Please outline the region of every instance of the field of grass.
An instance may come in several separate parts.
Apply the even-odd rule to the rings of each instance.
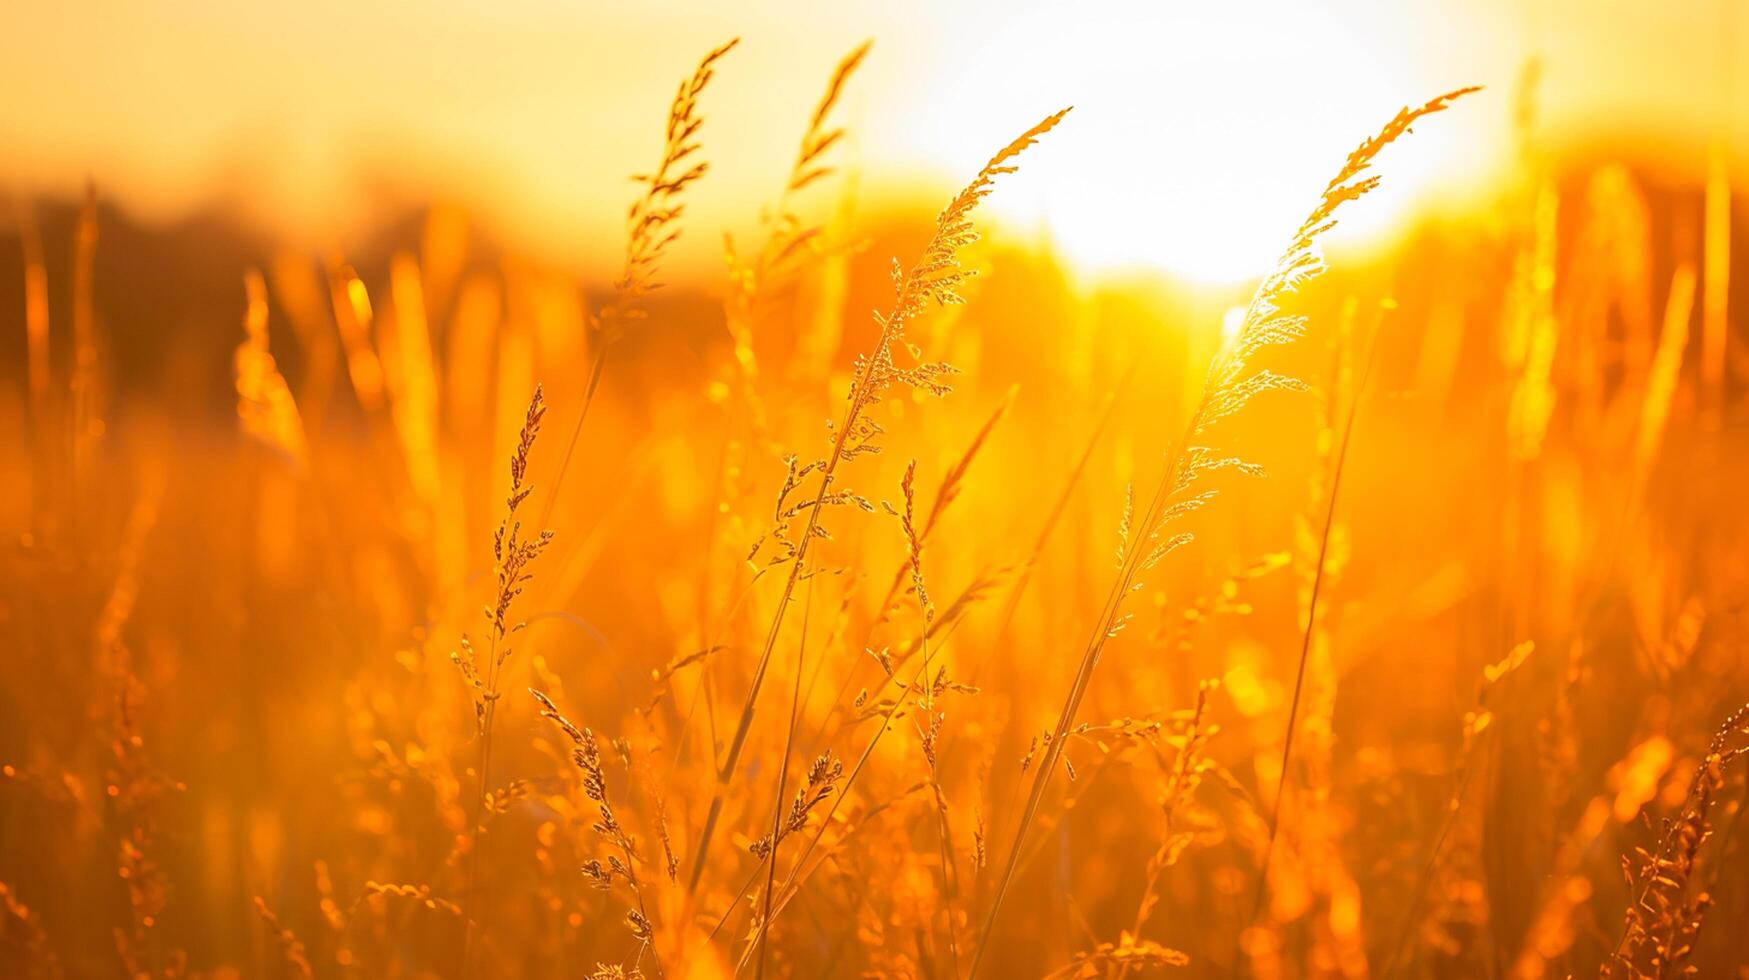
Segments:
[[[684,206],[712,178],[713,92],[754,68],[731,43],[680,80],[652,168],[625,190],[624,262],[577,281],[494,244],[453,208],[435,207],[356,254],[307,254],[213,224],[147,232],[93,194],[81,205],[26,204],[0,245],[0,977],[1383,977],[1739,976],[1749,969],[1749,841],[1738,831],[1748,747],[1749,353],[1730,281],[1744,275],[1725,169],[1690,183],[1524,147],[1519,170],[1470,214],[1421,222],[1384,250],[1322,253],[1323,238],[1391,175],[1392,150],[1489,98],[1535,102],[1531,92],[1456,90],[1359,131],[1267,277],[1236,292],[1141,275],[1083,285],[1045,248],[985,227],[983,206],[1076,132],[1074,110],[1013,121],[1014,140],[938,201],[855,210],[839,116],[870,49],[848,53],[798,133],[793,171],[772,176],[757,238],[727,240],[721,276],[668,283],[676,237],[716,239]]]

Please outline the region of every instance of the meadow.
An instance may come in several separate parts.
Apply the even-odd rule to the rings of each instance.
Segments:
[[[1044,246],[985,222],[987,204],[1075,134],[1076,111],[1045,105],[940,198],[855,206],[841,103],[878,47],[847,52],[796,132],[793,169],[773,175],[752,239],[693,225],[685,205],[713,176],[713,93],[754,68],[730,42],[680,77],[650,169],[624,187],[623,261],[578,280],[489,239],[453,206],[429,207],[352,254],[310,254],[213,222],[155,234],[104,202],[22,202],[0,237],[0,649],[0,975],[11,977],[1383,977],[1740,976],[1748,969],[1749,868],[1739,827],[1749,736],[1745,490],[1749,351],[1731,292],[1749,249],[1722,165],[1676,180],[1612,159],[1538,150],[1534,82],[1436,93],[1358,133],[1261,282],[1217,288],[1141,274],[1084,285]],[[1367,208],[1399,145],[1488,99],[1522,103],[1518,168],[1479,206],[1405,227],[1387,249],[1322,249],[1340,220]],[[723,241],[719,276],[669,279],[676,241]]]

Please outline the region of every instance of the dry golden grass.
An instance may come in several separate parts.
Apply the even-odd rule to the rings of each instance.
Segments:
[[[1740,838],[1749,536],[1742,505],[1745,383],[1730,318],[1730,185],[1716,161],[1697,187],[1655,188],[1619,164],[1559,173],[1533,152],[1487,218],[1429,224],[1382,256],[1323,258],[1323,240],[1390,170],[1389,146],[1485,98],[1463,88],[1401,111],[1343,160],[1269,274],[1249,294],[1123,286],[1071,289],[1049,252],[980,238],[981,204],[1075,130],[1067,108],[1020,132],[928,221],[848,218],[837,110],[872,49],[858,46],[832,71],[752,245],[725,242],[726,281],[657,289],[706,165],[710,86],[729,83],[731,42],[706,54],[673,96],[658,164],[633,187],[622,263],[585,287],[494,250],[449,209],[432,210],[417,237],[363,255],[230,255],[211,334],[190,330],[159,358],[130,343],[98,200],[18,226],[10,401],[0,641],[13,657],[0,691],[0,976],[184,977],[1256,976],[1724,976],[1749,966],[1733,924],[1749,912]]]

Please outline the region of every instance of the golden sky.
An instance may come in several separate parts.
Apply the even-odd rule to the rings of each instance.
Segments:
[[[1533,3],[1396,0],[1026,3],[1018,2],[704,3],[531,0],[304,0],[295,4],[170,0],[63,0],[15,5],[0,44],[1,185],[31,193],[69,193],[89,174],[109,196],[148,218],[170,218],[217,196],[303,242],[340,245],[389,205],[444,197],[466,206],[496,231],[555,261],[582,263],[611,258],[630,188],[623,178],[652,164],[671,88],[709,47],[742,36],[703,102],[711,177],[696,193],[682,265],[715,261],[717,232],[747,227],[781,180],[806,117],[838,57],[867,37],[876,47],[845,101],[846,154],[864,194],[960,180],[1018,131],[1065,103],[1076,112],[995,203],[1013,230],[1049,235],[1084,267],[1147,265],[1222,280],[1262,268],[1343,153],[1401,106],[1465,84],[1491,87],[1385,157],[1388,186],[1356,219],[1382,226],[1427,191],[1482,187],[1507,156],[1515,82],[1528,55],[1543,59],[1542,112],[1548,134],[1640,133],[1692,143],[1666,162],[1681,168],[1724,117],[1737,161],[1749,153],[1749,68],[1726,77],[1723,51],[1749,52],[1749,4],[1741,0],[1549,0]]]

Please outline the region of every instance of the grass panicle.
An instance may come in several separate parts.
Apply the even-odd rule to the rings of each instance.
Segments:
[[[1316,247],[1320,237],[1334,227],[1336,209],[1375,188],[1378,178],[1367,173],[1375,156],[1423,116],[1445,109],[1453,100],[1476,89],[1459,89],[1416,107],[1403,109],[1375,136],[1364,141],[1349,156],[1291,240],[1276,265],[1255,292],[1234,339],[1212,362],[1200,401],[1187,426],[1186,436],[1136,528],[1146,538],[1128,544],[1117,579],[1106,599],[1100,624],[1086,646],[1018,822],[1009,856],[995,888],[969,974],[975,977],[995,928],[1001,907],[1051,775],[1055,772],[1065,740],[1106,643],[1128,623],[1123,601],[1136,590],[1138,577],[1193,539],[1190,532],[1175,530],[1177,523],[1206,506],[1218,491],[1205,487],[1206,479],[1227,468],[1250,476],[1262,473],[1259,466],[1202,444],[1220,422],[1235,415],[1260,393],[1276,390],[1305,390],[1304,382],[1263,369],[1251,369],[1253,358],[1270,347],[1290,343],[1304,334],[1305,317],[1284,312],[1281,304],[1324,269]]]
[[[895,382],[934,394],[946,394],[940,379],[952,370],[942,363],[899,367],[892,349],[904,343],[906,324],[922,313],[930,297],[943,304],[963,302],[955,291],[971,274],[958,266],[958,251],[977,240],[970,221],[977,204],[992,191],[996,178],[1015,172],[1015,158],[1058,124],[1069,110],[1064,109],[1045,118],[998,152],[938,216],[933,234],[920,260],[907,271],[895,265],[895,298],[888,312],[875,314],[880,331],[872,350],[858,358],[842,419],[832,429],[832,449],[825,458],[805,464],[799,472],[792,461],[786,489],[805,475],[814,475],[816,489],[805,508],[805,523],[787,561],[790,569],[751,679],[735,730],[719,770],[716,789],[700,835],[688,887],[697,889],[727,789],[737,771],[751,726],[757,701],[795,589],[801,579],[810,543],[821,536],[821,513],[827,505],[855,503],[864,510],[871,509],[862,498],[834,486],[839,465],[879,451],[877,439],[884,430],[868,413]]]
[[[531,454],[546,411],[543,390],[538,384],[528,405],[508,467],[510,477],[504,514],[493,536],[494,575],[496,586],[492,603],[483,610],[490,642],[482,664],[464,632],[460,650],[450,656],[470,691],[474,711],[479,752],[475,775],[476,791],[466,834],[466,876],[467,928],[462,969],[466,976],[474,966],[475,919],[481,912],[479,872],[481,838],[489,808],[494,727],[498,705],[502,695],[500,687],[502,668],[512,655],[512,642],[527,624],[512,618],[512,606],[532,579],[531,566],[553,540],[553,532],[544,529],[525,539],[517,511],[533,491],[528,472]]]
[[[1710,813],[1725,782],[1725,766],[1749,752],[1749,746],[1730,744],[1732,740],[1749,733],[1749,705],[1744,705],[1727,718],[1714,736],[1689,785],[1676,816],[1666,819],[1655,851],[1641,848],[1622,859],[1623,872],[1635,895],[1625,915],[1622,935],[1600,975],[1609,978],[1663,978],[1694,975],[1698,970],[1688,964],[1713,899],[1697,875],[1702,848],[1714,836]]]

